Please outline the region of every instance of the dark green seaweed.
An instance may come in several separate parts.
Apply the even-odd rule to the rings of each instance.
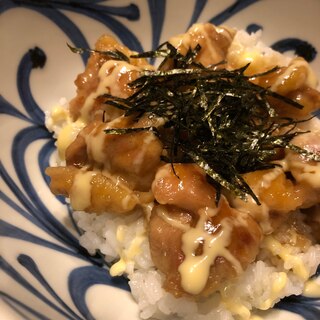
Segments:
[[[105,100],[106,106],[111,105],[124,111],[125,116],[133,116],[138,120],[143,116],[153,116],[165,119],[165,124],[161,130],[151,129],[157,134],[164,144],[166,152],[162,159],[171,163],[180,162],[190,162],[198,164],[206,173],[215,186],[218,186],[219,192],[221,187],[226,189],[245,200],[248,194],[260,205],[258,198],[244,180],[241,175],[249,172],[273,168],[277,165],[272,162],[277,156],[279,149],[289,149],[315,161],[320,161],[320,156],[293,145],[290,141],[296,136],[305,133],[294,130],[296,126],[301,120],[279,117],[269,97],[279,100],[294,108],[304,108],[299,103],[251,82],[249,77],[244,74],[249,65],[233,71],[222,68],[224,62],[211,66],[205,67],[194,59],[202,47],[198,46],[193,50],[189,50],[186,55],[182,55],[169,43],[165,43],[156,50],[131,56],[131,58],[164,58],[159,67],[156,71],[144,70],[139,77],[128,85],[134,90],[134,94],[126,98],[113,97],[107,94],[102,96]],[[122,134],[131,133],[137,129],[107,129],[106,134]],[[275,68],[264,73],[255,75],[250,77],[258,77],[277,71]],[[141,128],[141,130],[150,130],[150,128]]]

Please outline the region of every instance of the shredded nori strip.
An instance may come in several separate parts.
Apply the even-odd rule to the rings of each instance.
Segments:
[[[97,53],[103,55],[105,55],[114,60],[117,60],[129,62],[129,59],[125,54],[118,50],[110,50],[102,51],[84,48],[73,47],[67,43],[67,45],[72,52],[75,53],[82,54],[86,52],[91,53]]]
[[[183,55],[167,41],[156,50],[133,55],[129,58],[164,58],[157,70],[153,71],[149,70],[142,71],[140,77],[128,84],[135,92],[126,99],[104,94],[105,104],[124,110],[125,116],[133,116],[137,121],[143,116],[153,116],[165,119],[164,128],[130,128],[105,130],[106,134],[124,134],[144,130],[151,130],[161,139],[167,152],[161,159],[172,164],[177,162],[198,164],[206,173],[208,178],[217,190],[217,202],[221,193],[221,188],[225,188],[245,201],[249,194],[259,205],[259,200],[241,175],[253,171],[275,168],[276,164],[272,162],[278,155],[279,150],[286,148],[304,156],[311,160],[320,161],[320,155],[312,153],[290,143],[295,136],[306,133],[295,131],[295,127],[301,120],[279,117],[269,98],[271,97],[295,108],[304,108],[299,103],[251,82],[250,78],[262,76],[276,71],[277,68],[248,77],[244,74],[250,64],[239,69],[231,71],[223,68],[223,62],[207,67],[195,60],[201,48],[200,44]],[[120,52],[115,52],[116,57]]]
[[[104,131],[106,134],[119,135],[131,133],[135,133],[143,131],[148,131],[152,132],[156,135],[159,136],[158,129],[154,127],[139,127],[137,128],[115,128],[105,129]]]

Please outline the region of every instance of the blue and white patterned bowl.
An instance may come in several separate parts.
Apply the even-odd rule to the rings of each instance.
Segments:
[[[77,239],[79,232],[70,217],[70,211],[61,198],[55,198],[50,192],[44,171],[54,150],[54,142],[44,125],[44,111],[49,109],[59,101],[60,97],[72,98],[75,94],[74,78],[83,69],[87,56],[73,55],[67,47],[66,42],[79,47],[93,47],[95,40],[103,33],[113,34],[128,47],[137,51],[152,49],[172,35],[184,32],[192,23],[209,21],[252,31],[263,29],[263,38],[266,43],[281,51],[295,51],[311,62],[316,72],[320,77],[320,18],[320,0],[314,0],[169,0],[104,1],[94,0],[58,0],[54,1],[28,0],[0,0],[0,7],[0,157],[0,319],[6,320],[17,319],[72,319],[131,320],[138,319],[138,310],[130,295],[126,280],[122,278],[112,279],[103,267],[102,257],[90,257],[79,245]],[[276,310],[263,314],[263,319],[320,319],[320,300],[302,297],[295,297],[279,303]]]

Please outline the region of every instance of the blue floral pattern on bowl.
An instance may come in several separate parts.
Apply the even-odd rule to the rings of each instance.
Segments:
[[[29,0],[1,0],[0,5],[0,35],[4,52],[1,61],[1,70],[8,71],[1,77],[0,114],[1,119],[0,198],[0,294],[3,305],[18,319],[72,319],[76,320],[103,319],[138,319],[136,307],[129,294],[129,287],[124,277],[111,278],[101,256],[90,257],[77,241],[79,232],[72,218],[70,209],[63,199],[52,196],[48,188],[48,178],[43,173],[55,151],[54,140],[44,125],[46,109],[63,95],[72,95],[71,88],[60,90],[64,77],[60,74],[56,81],[40,84],[41,75],[51,63],[50,69],[43,79],[51,79],[50,72],[55,70],[50,60],[62,66],[71,77],[75,77],[87,60],[88,54],[71,58],[65,43],[71,43],[77,47],[90,47],[101,30],[116,35],[120,41],[132,49],[140,52],[155,48],[170,35],[184,31],[196,21],[209,21],[215,24],[226,24],[247,29],[250,33],[262,29],[268,34],[269,26],[274,23],[281,25],[277,19],[266,24],[263,18],[264,4],[258,0],[217,1],[204,0],[184,1],[146,0],[135,1],[63,0],[51,1]],[[320,40],[299,31],[275,34],[269,44],[281,52],[292,51],[303,56],[315,65],[316,70],[320,76],[319,60]],[[290,297],[277,304],[276,308],[296,313],[309,320],[320,319],[320,298]],[[55,56],[56,52],[55,42],[58,37],[65,48],[64,56],[59,59]],[[320,2],[308,0],[309,6],[320,13]],[[183,10],[177,21],[172,21],[172,12]],[[126,304],[127,310],[120,312],[117,305]],[[68,64],[71,60],[77,60],[78,65]],[[42,30],[33,24],[39,20]],[[40,103],[46,99],[46,94],[48,98],[47,106]],[[314,27],[319,29],[320,23],[315,21]],[[269,0],[269,7],[278,2]],[[58,36],[51,34],[54,29]],[[288,4],[293,2],[281,0]],[[18,38],[10,38],[14,34]]]

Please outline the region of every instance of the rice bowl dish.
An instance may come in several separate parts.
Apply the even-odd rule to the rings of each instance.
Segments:
[[[110,36],[102,36],[93,50],[86,69],[76,80],[77,96],[69,102],[64,100],[47,115],[46,124],[56,137],[58,153],[56,164],[47,169],[53,193],[69,197],[77,225],[83,232],[79,243],[91,254],[102,253],[112,276],[125,275],[128,279],[132,294],[139,306],[141,319],[248,319],[258,310],[267,310],[284,297],[305,292],[309,278],[315,273],[320,261],[319,231],[319,120],[311,115],[320,107],[320,95],[317,89],[317,79],[307,62],[301,58],[289,58],[264,46],[260,39],[260,32],[251,35],[228,27],[217,27],[210,24],[195,24],[186,33],[170,38],[167,44],[157,51],[140,55],[121,45]],[[223,153],[213,154],[213,149],[227,146],[232,150],[248,153],[254,150],[254,157],[248,158],[242,154],[235,164]],[[176,115],[175,94],[197,106],[196,112],[189,111],[180,118]],[[250,106],[253,98],[258,107],[251,118],[243,110],[237,115],[235,107],[241,104]],[[145,59],[165,55],[165,59],[157,69]],[[227,141],[220,135],[222,126],[224,132],[237,134]],[[239,134],[241,146],[251,146],[246,149],[234,144],[234,137]],[[221,110],[228,110],[232,107],[232,112],[223,120]],[[236,85],[247,88],[244,93],[232,90]],[[262,131],[268,138],[267,143],[259,135]],[[197,128],[197,119],[206,125]],[[71,48],[76,53],[87,49]],[[237,168],[229,177],[230,168]],[[203,108],[203,117],[197,116]]]

